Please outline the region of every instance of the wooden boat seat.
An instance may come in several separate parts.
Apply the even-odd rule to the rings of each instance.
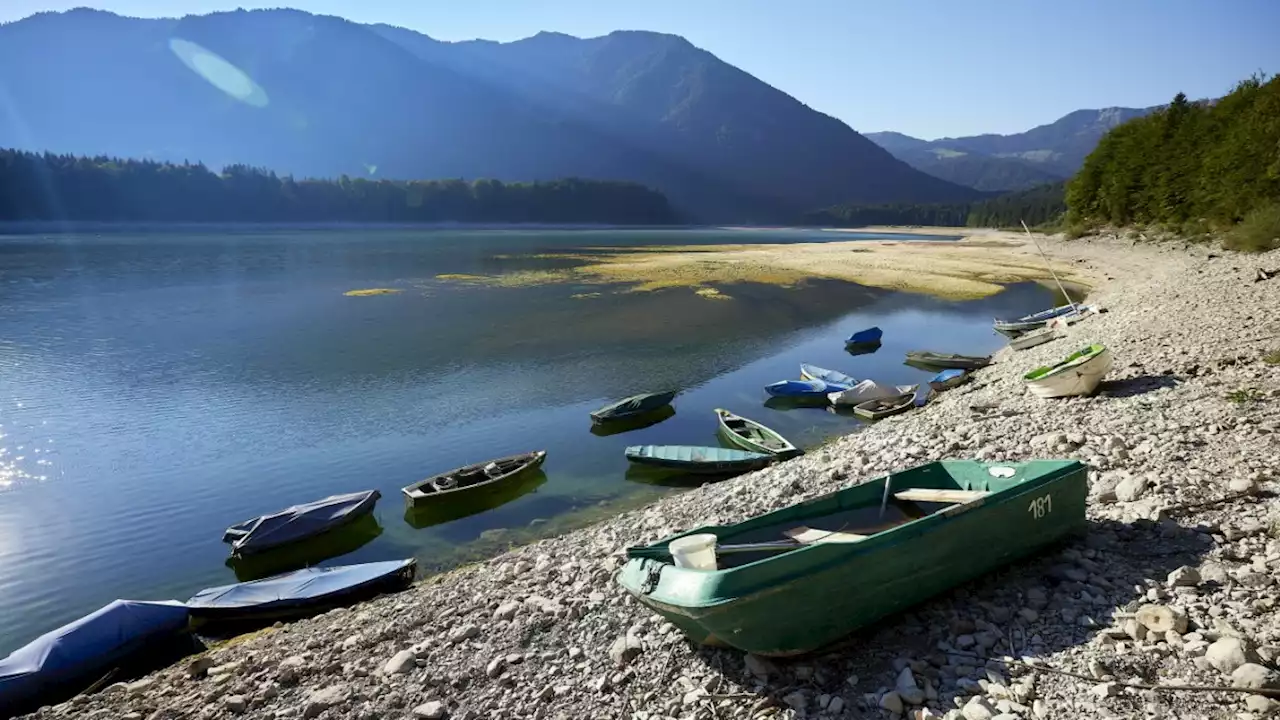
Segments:
[[[987,491],[940,489],[910,488],[894,493],[894,498],[901,501],[958,504],[964,504],[981,498],[991,493]]]
[[[857,542],[867,539],[868,536],[850,533],[817,529],[804,526],[784,530],[782,534],[798,543],[805,544],[821,542],[833,542],[846,543]]]

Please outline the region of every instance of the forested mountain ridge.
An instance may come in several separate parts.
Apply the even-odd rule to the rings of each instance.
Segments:
[[[987,134],[975,136],[923,140],[895,132],[867,133],[866,137],[916,168],[944,179],[982,190],[1019,190],[1071,177],[1103,136],[1114,127],[1152,112],[1155,108],[1112,108],[1074,111],[1051,123],[1010,135]]]
[[[671,224],[679,220],[662,194],[634,183],[575,179],[506,184],[495,180],[396,181],[341,177],[335,180],[301,180],[242,165],[231,165],[216,173],[199,164],[128,160],[104,156],[82,157],[0,150],[0,221],[201,222],[331,222],[428,223],[454,222],[519,223]]]
[[[838,202],[927,202],[971,199],[976,193],[912,169],[848,128],[675,36],[628,31],[587,40],[546,33],[515,43],[442,43],[415,33],[290,10],[238,11],[168,20],[138,20],[90,10],[41,14],[0,27],[0,77],[11,111],[0,115],[0,145],[30,150],[199,162],[214,166],[242,163],[302,177],[447,178],[527,181],[567,177],[634,181],[660,190],[691,217],[705,221],[778,222],[811,208]],[[174,39],[200,58],[183,58]],[[252,97],[234,96],[247,87]]]

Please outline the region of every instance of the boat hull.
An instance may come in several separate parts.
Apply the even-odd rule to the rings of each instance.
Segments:
[[[590,413],[593,423],[600,424],[615,422],[643,416],[670,404],[678,393],[674,391],[633,396],[611,404]]]
[[[802,454],[800,450],[779,433],[758,422],[718,409],[716,411],[720,434],[732,444],[747,451],[774,456],[781,459],[790,458]],[[727,423],[732,420],[741,421],[774,438],[782,447],[774,449],[745,437],[734,431]]]
[[[915,400],[914,393],[910,393],[892,398],[883,398],[862,403],[854,407],[854,415],[860,419],[874,421],[904,412],[912,408]]]
[[[536,451],[530,453],[500,458],[455,469],[402,488],[402,493],[407,507],[412,509],[454,503],[465,497],[481,496],[499,491],[503,486],[517,484],[518,479],[527,473],[540,467],[545,461],[546,451]],[[436,478],[446,477],[468,472],[477,472],[489,463],[509,463],[518,463],[514,469],[500,476],[481,482],[442,491],[431,491],[430,484]]]
[[[855,386],[858,381],[852,377],[843,373],[807,364],[800,364],[800,377],[805,380],[821,380],[829,385],[842,386],[844,390]]]
[[[1086,466],[1076,461],[1035,461],[1011,465],[1024,477],[992,481],[1009,487],[1000,493],[923,517],[855,543],[813,544],[771,559],[719,571],[702,571],[676,567],[665,560],[632,556],[618,576],[619,583],[645,605],[682,629],[690,638],[706,644],[727,646],[763,656],[796,656],[816,651],[859,629],[1041,549],[1080,528],[1085,521]],[[681,535],[710,532],[724,537],[747,526],[775,524],[792,516],[797,524],[825,507],[877,505],[884,488],[883,481],[856,486],[748,521],[739,526],[700,528]],[[955,462],[979,465],[970,461],[950,461],[923,466],[894,476],[921,475]],[[665,547],[673,536],[645,549]],[[918,477],[905,486],[924,486]]]
[[[907,363],[919,366],[938,369],[963,369],[974,370],[986,367],[992,362],[989,357],[970,356],[924,352],[909,352],[906,356]]]
[[[1036,379],[1026,378],[1026,383],[1030,391],[1039,398],[1050,398],[1089,395],[1095,392],[1106,374],[1111,368],[1114,359],[1109,349],[1104,349],[1087,360],[1056,371],[1046,376]]]
[[[1055,330],[1045,329],[1045,330],[1029,333],[1016,338],[1009,342],[1009,346],[1016,351],[1024,350],[1044,344],[1059,338],[1064,337]]]
[[[625,455],[628,460],[639,465],[682,471],[687,473],[717,475],[732,473],[743,473],[763,468],[776,460],[774,456],[760,453],[719,448],[688,446],[632,446],[625,449]]]

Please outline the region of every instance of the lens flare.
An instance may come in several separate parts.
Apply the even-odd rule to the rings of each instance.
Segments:
[[[233,98],[253,107],[266,107],[269,102],[267,92],[245,73],[225,59],[193,42],[179,38],[171,38],[169,42],[170,49],[187,67],[220,90]]]

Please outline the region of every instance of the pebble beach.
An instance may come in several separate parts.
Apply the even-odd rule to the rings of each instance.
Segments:
[[[1258,268],[1280,268],[1280,251],[1250,256],[1182,242],[1146,243],[1104,235],[1071,241],[1041,240],[1050,257],[1093,286],[1087,301],[1107,311],[1067,328],[1064,338],[1018,353],[1005,349],[968,384],[940,395],[926,407],[880,422],[774,467],[662,499],[655,504],[416,583],[410,590],[233,640],[152,675],[25,716],[111,720],[318,719],[578,719],[693,720],[836,718],[1011,720],[1086,718],[1258,719],[1280,714],[1280,521],[1274,498],[1280,487],[1280,277],[1256,282]],[[731,523],[933,460],[955,457],[1013,461],[1040,457],[1075,458],[1089,465],[1088,523],[1079,537],[967,584],[808,657],[780,660],[697,646],[622,590],[614,580],[628,546],[647,543],[694,526]],[[1107,344],[1116,360],[1099,393],[1084,398],[1039,399],[1027,392],[1021,375],[1092,343]]]

